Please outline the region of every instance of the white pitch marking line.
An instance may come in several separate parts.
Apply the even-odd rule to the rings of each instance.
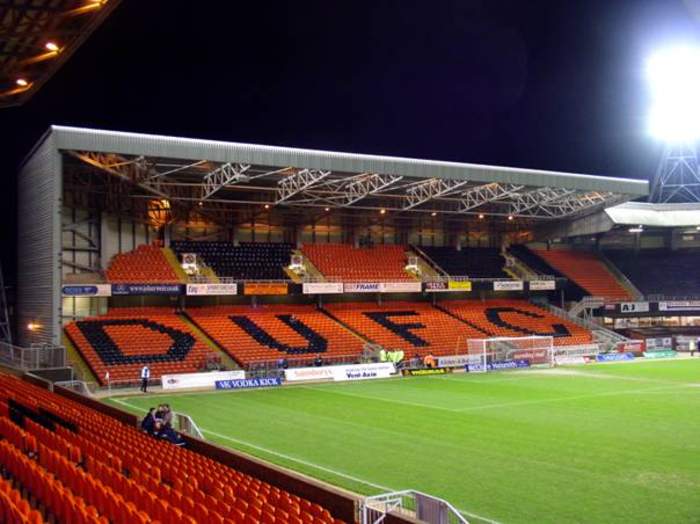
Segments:
[[[203,428],[201,428],[202,432],[207,433],[216,437],[246,446],[280,458],[294,462],[350,480],[368,486],[388,492],[398,491],[393,488],[362,479],[358,477],[301,459],[256,445],[243,440],[238,439]],[[457,510],[467,516],[478,519],[488,524],[502,524],[502,523],[459,508]],[[146,412],[146,409],[127,402],[120,399],[114,399],[114,401],[125,406],[144,412]]]

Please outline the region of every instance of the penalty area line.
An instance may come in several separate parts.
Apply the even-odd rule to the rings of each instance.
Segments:
[[[383,491],[390,492],[399,491],[393,488],[375,483],[343,472],[276,451],[239,439],[210,430],[201,427],[201,432],[235,443],[293,462],[346,479],[356,482],[363,485],[379,489]],[[472,517],[488,524],[502,524],[502,523],[459,508],[455,508],[461,513],[468,517]],[[114,398],[113,401],[136,410],[143,412],[147,412],[147,410],[123,400]]]

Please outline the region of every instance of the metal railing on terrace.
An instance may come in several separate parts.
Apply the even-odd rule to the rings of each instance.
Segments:
[[[47,368],[61,368],[67,366],[66,348],[60,346],[55,346],[47,344],[33,344],[29,347],[21,347],[5,342],[0,342],[0,363],[16,368],[24,370]]]

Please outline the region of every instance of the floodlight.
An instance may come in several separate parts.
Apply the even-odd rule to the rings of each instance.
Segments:
[[[655,137],[668,143],[676,143],[693,142],[700,138],[700,48],[692,46],[677,46],[667,48],[652,55],[647,64],[647,75],[651,92],[652,102],[649,117],[649,132]]]

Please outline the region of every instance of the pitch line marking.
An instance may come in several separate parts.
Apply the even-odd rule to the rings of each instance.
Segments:
[[[315,469],[371,487],[387,492],[393,492],[398,490],[393,488],[362,479],[358,477],[317,464],[289,455],[238,439],[210,430],[201,427],[202,432],[226,440],[287,460]],[[469,517],[475,518],[488,524],[502,524],[502,523],[459,508],[455,508],[461,513]],[[115,402],[142,412],[147,412],[147,410],[123,400],[114,398]]]

